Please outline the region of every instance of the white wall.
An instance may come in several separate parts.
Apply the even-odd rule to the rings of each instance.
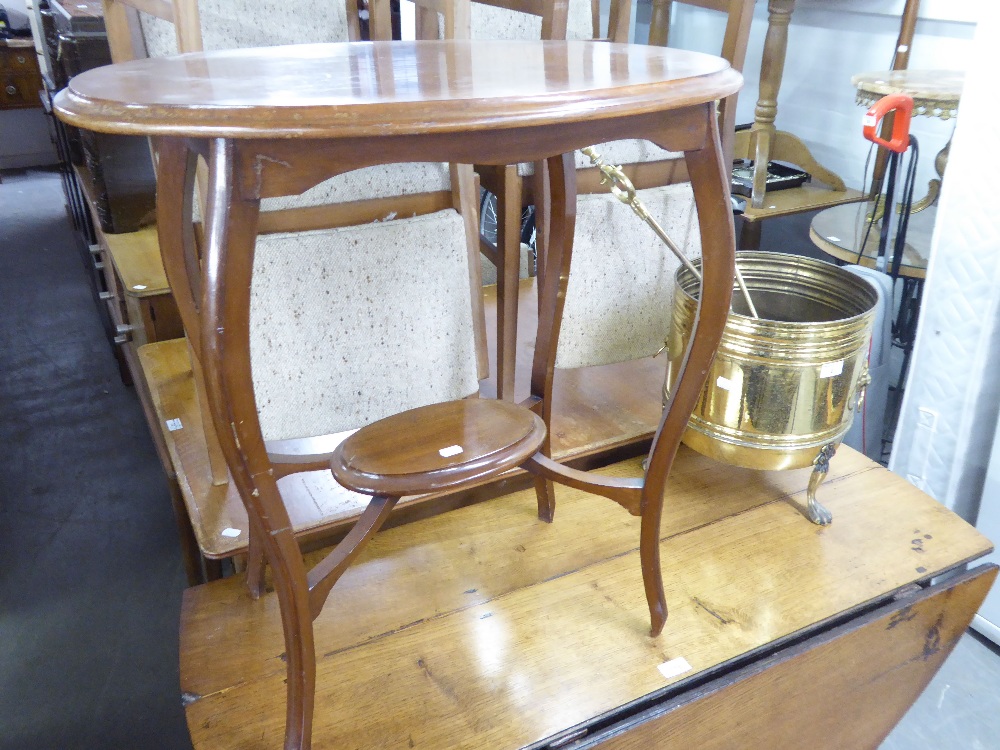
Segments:
[[[975,518],[1000,413],[1000,242],[1000,224],[997,220],[991,172],[983,167],[990,157],[983,144],[995,143],[1000,132],[1000,104],[996,96],[995,68],[997,36],[1000,31],[1000,7],[985,15],[972,52],[964,114],[960,114],[949,168],[937,213],[918,328],[889,468],[971,521]]]

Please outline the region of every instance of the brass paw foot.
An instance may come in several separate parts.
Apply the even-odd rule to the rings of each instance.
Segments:
[[[831,512],[824,506],[816,500],[816,492],[820,485],[826,477],[829,470],[829,461],[833,456],[837,447],[831,443],[822,448],[813,463],[814,468],[807,489],[807,506],[805,514],[809,520],[818,525],[826,526],[832,523],[833,517]]]

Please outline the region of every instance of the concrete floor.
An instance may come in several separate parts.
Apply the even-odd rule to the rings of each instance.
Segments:
[[[168,492],[135,393],[121,383],[65,212],[59,179],[54,171],[4,172],[0,192],[0,471],[0,750],[155,748],[187,750],[190,746],[179,697],[177,646],[180,594],[185,584]],[[935,680],[883,746],[883,750],[986,750],[1000,747],[1000,657],[976,637],[967,634]],[[764,228],[764,249],[814,253],[807,238],[808,216]]]
[[[56,172],[6,173],[0,186],[0,591],[0,747],[4,750],[57,750],[61,748],[190,748],[179,696],[177,646],[180,594],[185,583],[167,487],[134,391],[121,383],[67,218]]]

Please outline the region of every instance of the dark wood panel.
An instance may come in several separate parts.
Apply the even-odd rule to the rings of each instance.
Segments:
[[[730,750],[741,747],[834,750],[877,748],[927,685],[963,635],[997,575],[997,565],[985,565],[938,585],[917,591],[740,670],[693,689],[624,723],[567,746],[608,750],[648,750],[652,748],[698,748],[702,750]]]

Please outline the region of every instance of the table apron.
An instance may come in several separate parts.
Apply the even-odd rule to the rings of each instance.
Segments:
[[[234,148],[235,190],[240,198],[250,200],[299,194],[336,175],[364,167],[397,162],[444,161],[455,163],[502,165],[538,161],[590,145],[627,138],[648,140],[669,151],[680,152],[696,151],[704,147],[709,133],[709,118],[714,116],[714,102],[628,117],[570,121],[555,127],[551,125],[474,131],[463,133],[436,133],[324,139],[231,139]],[[187,139],[188,148],[207,157],[212,139]]]

